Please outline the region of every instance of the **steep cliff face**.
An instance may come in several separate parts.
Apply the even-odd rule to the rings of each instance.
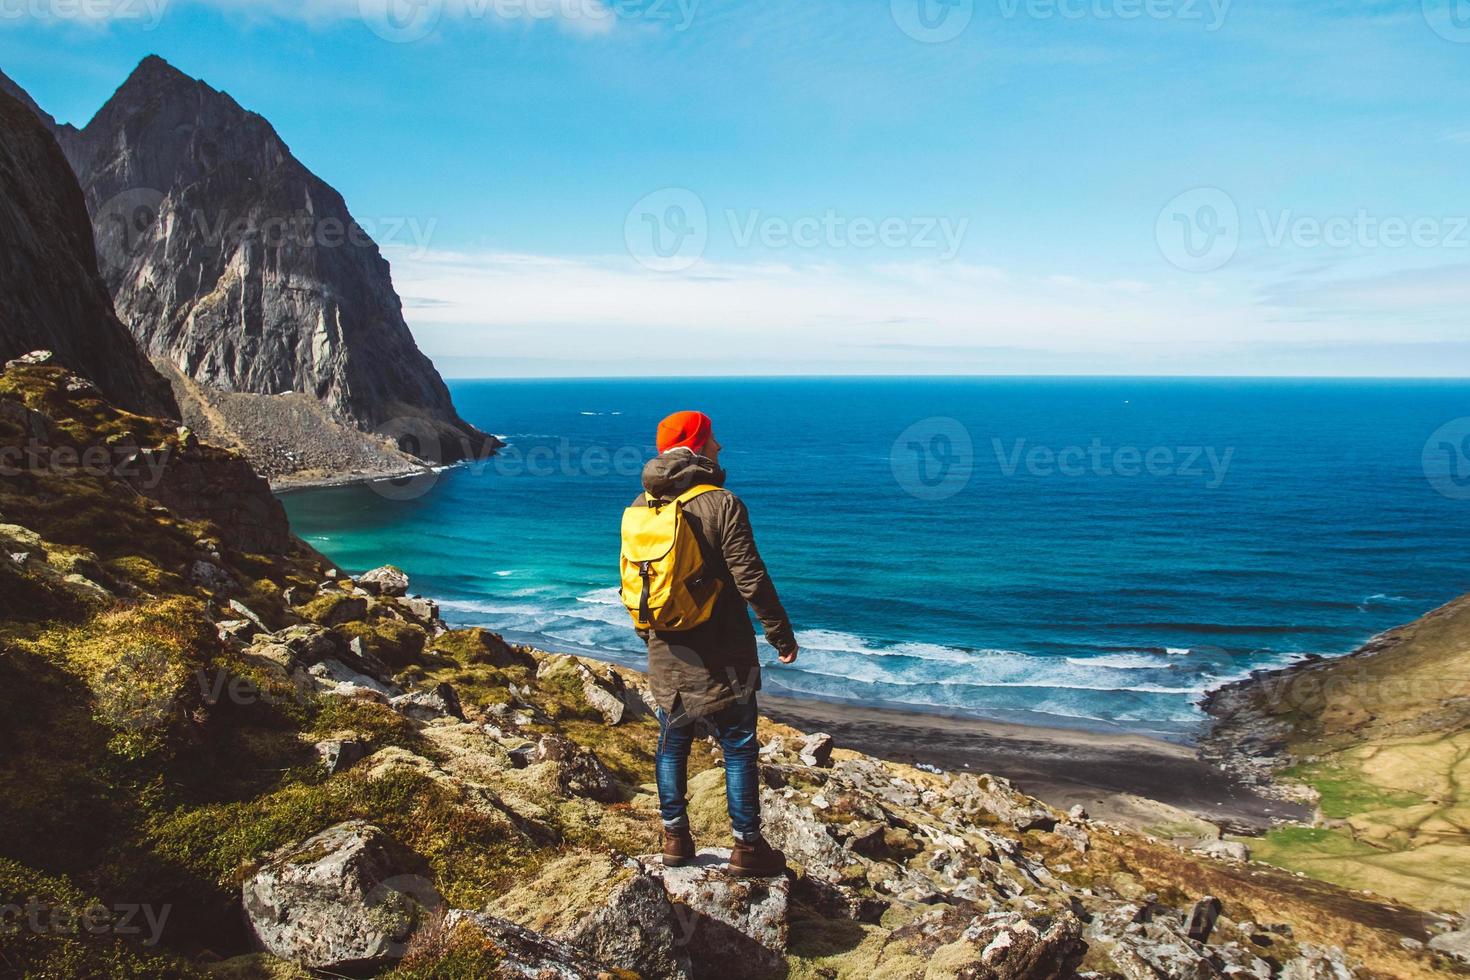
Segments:
[[[98,276],[91,230],[82,195],[58,145],[44,123],[48,119],[32,103],[19,101],[9,93],[17,91],[7,78],[0,78],[0,233],[0,362],[40,349],[54,351],[63,362],[95,383],[113,402],[141,413],[177,416],[178,409],[165,382],[140,353],[132,337],[115,315],[107,290]]]
[[[374,436],[360,442],[364,458],[401,449],[434,463],[475,457],[495,442],[459,418],[441,377],[413,341],[380,249],[352,218],[341,196],[296,160],[269,122],[201,81],[187,77],[157,57],[148,57],[84,128],[55,130],[85,192],[93,223],[100,268],[120,315],[150,356],[171,366],[194,386],[174,385],[187,414],[210,436],[238,444],[270,474],[341,466],[315,451],[347,437],[343,432],[291,455],[268,454],[255,435],[275,396],[294,393],[314,400],[329,431],[339,426]],[[256,396],[264,405],[213,399],[215,393]]]

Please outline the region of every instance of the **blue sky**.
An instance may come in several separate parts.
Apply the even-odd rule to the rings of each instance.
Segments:
[[[419,343],[451,375],[927,373],[1466,375],[1470,367],[1470,102],[1470,3],[1238,0],[788,0],[0,0],[0,66],[59,119],[83,124],[144,54],[157,53],[270,119],[299,158],[343,193],[358,220],[381,241]]]

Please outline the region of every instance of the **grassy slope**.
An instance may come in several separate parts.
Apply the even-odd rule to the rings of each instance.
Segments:
[[[1470,674],[1470,597],[1465,597],[1380,638],[1356,655],[1267,677],[1249,690],[1254,710],[1286,724],[1286,748],[1298,762],[1280,775],[1309,785],[1320,797],[1319,827],[1279,829],[1252,846],[1260,859],[1355,889],[1363,889],[1420,907],[1460,912],[1470,910]]]
[[[422,730],[377,703],[332,697],[300,697],[271,666],[218,642],[213,626],[222,597],[186,581],[191,561],[214,548],[247,603],[275,628],[337,611],[335,596],[287,607],[282,590],[301,585],[312,595],[326,572],[322,558],[303,546],[286,555],[242,555],[207,525],[185,521],[105,477],[46,470],[0,479],[0,524],[6,552],[29,552],[24,566],[0,554],[0,832],[0,904],[34,895],[71,909],[97,902],[167,905],[173,910],[162,947],[149,950],[128,939],[0,931],[0,975],[197,976],[221,957],[232,957],[224,976],[300,976],[269,958],[236,956],[249,948],[238,909],[239,884],[269,852],[350,817],[374,821],[422,856],[438,888],[456,907],[492,907],[530,923],[555,921],[606,853],[655,851],[658,822],[651,764],[657,729],[648,717],[609,728],[583,698],[573,670],[539,668],[547,655],[508,652],[477,630],[433,638],[399,618],[393,600],[379,600],[364,618],[335,627],[345,637],[362,637],[377,657],[402,668],[401,682],[452,682],[472,715],[512,699],[511,685],[545,714],[528,731],[556,731],[594,750],[629,790],[625,801],[606,805],[563,795],[540,767],[518,770],[478,726]],[[1207,891],[1229,897],[1234,914],[1294,923],[1304,940],[1351,948],[1377,976],[1438,976],[1430,959],[1399,948],[1397,937],[1413,930],[1402,912],[1265,869],[1232,869],[1130,834],[1099,834],[1085,858],[1053,835],[1028,832],[1018,843],[1083,886],[1146,888],[1178,901]],[[149,446],[168,443],[173,429],[115,411],[83,393],[66,393],[56,369],[28,369],[0,374],[0,401],[41,410],[77,443],[98,443],[127,431]],[[875,926],[835,920],[800,905],[792,911],[792,977],[876,977],[875,960],[901,916]],[[721,773],[702,749],[692,758],[693,813],[704,845],[728,844]],[[402,976],[485,976],[496,952],[463,938],[399,968]],[[310,742],[350,731],[379,751],[378,760],[329,778],[314,761]],[[210,703],[196,681],[200,673],[245,679],[261,698]],[[466,764],[496,800],[491,807],[444,774]],[[0,412],[0,447],[23,437],[13,412]],[[65,575],[78,573],[107,587],[114,597],[100,596]],[[939,778],[898,766],[915,784]]]

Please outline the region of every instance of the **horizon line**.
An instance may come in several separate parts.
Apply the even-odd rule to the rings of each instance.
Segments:
[[[1425,381],[1442,382],[1470,382],[1470,377],[1449,375],[1317,375],[1143,374],[783,374],[716,374],[580,375],[460,375],[444,376],[444,381],[512,381],[525,382],[548,381],[677,381],[770,380],[968,380],[1185,381],[1365,381],[1388,382]]]

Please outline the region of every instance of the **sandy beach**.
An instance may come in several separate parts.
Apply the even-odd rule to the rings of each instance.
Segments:
[[[1094,817],[1141,828],[1172,824],[1170,807],[1234,831],[1247,833],[1263,831],[1275,820],[1309,818],[1307,808],[1263,797],[1219,769],[1199,759],[1191,747],[1142,736],[1039,727],[762,695],[760,701],[763,715],[804,730],[829,732],[840,746],[899,762],[928,764],[947,770],[991,773],[1012,780],[1021,790],[1063,810],[1079,803]]]

